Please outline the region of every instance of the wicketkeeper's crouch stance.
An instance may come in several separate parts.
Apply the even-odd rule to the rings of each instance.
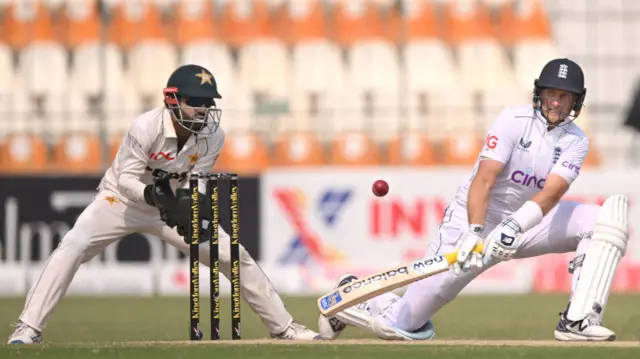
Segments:
[[[533,105],[505,109],[490,128],[485,144],[469,180],[459,188],[454,200],[447,209],[437,237],[432,240],[426,257],[458,251],[458,258],[452,269],[409,285],[405,294],[401,298],[392,293],[386,293],[328,318],[321,315],[319,321],[321,337],[331,339],[337,337],[347,324],[371,329],[379,338],[393,340],[419,340],[432,338],[436,331],[430,319],[441,308],[456,297],[465,286],[489,267],[505,260],[538,256],[549,253],[577,252],[569,267],[573,275],[572,293],[566,310],[562,313],[555,331],[555,339],[566,341],[607,341],[615,339],[615,334],[601,324],[615,271],[626,250],[628,240],[627,199],[624,195],[612,195],[600,206],[560,200],[578,175],[588,152],[589,140],[573,121],[579,114],[585,98],[584,75],[579,65],[567,59],[554,59],[544,67],[534,87]],[[470,251],[477,242],[484,243],[484,251],[481,255]],[[357,278],[346,274],[340,281],[340,286]]]
[[[40,276],[29,292],[17,328],[9,339],[9,343],[40,343],[42,332],[55,307],[65,294],[80,265],[88,261],[125,235],[138,232],[155,235],[184,253],[189,253],[189,247],[178,232],[187,227],[189,211],[177,204],[180,191],[187,191],[189,173],[210,172],[223,146],[225,135],[219,126],[221,111],[215,104],[215,99],[220,98],[215,80],[209,71],[197,65],[186,65],[180,67],[172,74],[164,91],[165,108],[156,109],[143,114],[134,121],[122,144],[112,165],[106,172],[94,201],[87,207],[47,261]],[[241,295],[261,318],[275,339],[315,339],[319,335],[294,321],[264,273],[245,249],[240,245]],[[220,227],[220,270],[228,278],[230,273],[229,236]],[[201,245],[200,250],[200,261],[206,265],[209,259],[208,245]],[[205,192],[206,180],[202,179],[199,191]]]

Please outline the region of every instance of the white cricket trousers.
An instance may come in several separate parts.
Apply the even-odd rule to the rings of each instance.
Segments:
[[[19,319],[36,330],[42,331],[59,301],[63,298],[80,265],[88,261],[105,250],[107,246],[119,240],[126,235],[134,233],[145,233],[156,236],[187,255],[190,247],[177,232],[164,224],[160,219],[158,210],[150,206],[138,204],[128,205],[119,200],[112,201],[116,194],[104,191],[97,195],[92,203],[81,213],[74,226],[65,236],[47,261],[40,276],[31,288],[27,296],[24,309]],[[241,296],[260,317],[271,333],[279,334],[285,331],[292,319],[279,296],[265,274],[241,244],[240,246]],[[219,249],[220,270],[228,279],[230,274],[230,236],[219,227]],[[200,262],[208,266],[209,249],[207,244],[203,243],[200,247]]]
[[[565,201],[561,201],[543,218],[542,222],[522,235],[521,243],[514,258],[525,258],[554,253],[576,252],[576,257],[586,252],[600,207],[596,205]],[[383,308],[391,303],[385,317],[390,324],[403,330],[414,331],[421,327],[441,308],[456,297],[467,284],[490,267],[485,267],[455,276],[452,269],[409,285],[406,292],[399,300],[395,294],[387,293],[371,300],[370,304],[379,308]],[[463,232],[468,230],[468,222],[466,210],[460,206],[452,205],[447,209],[437,237],[431,241],[426,257],[430,257],[455,251],[458,239]],[[485,224],[485,233],[489,233],[498,224]],[[575,288],[577,276],[574,272],[573,284]]]

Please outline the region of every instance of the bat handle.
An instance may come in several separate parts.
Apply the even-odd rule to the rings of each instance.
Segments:
[[[456,251],[449,253],[444,255],[448,265],[451,265],[457,261],[458,252]],[[473,251],[481,254],[483,252],[484,246],[482,243],[478,243],[474,246]]]

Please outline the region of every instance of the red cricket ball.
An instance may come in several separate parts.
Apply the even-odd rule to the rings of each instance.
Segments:
[[[376,180],[373,184],[372,189],[373,193],[378,197],[382,197],[386,195],[387,194],[389,190],[389,186],[387,182],[383,180]]]

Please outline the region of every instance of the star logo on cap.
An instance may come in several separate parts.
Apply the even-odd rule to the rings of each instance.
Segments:
[[[200,78],[201,80],[201,81],[200,85],[204,85],[206,83],[210,84],[208,85],[213,85],[211,79],[213,76],[205,71],[203,70],[202,69],[201,73],[195,75],[195,76]]]

